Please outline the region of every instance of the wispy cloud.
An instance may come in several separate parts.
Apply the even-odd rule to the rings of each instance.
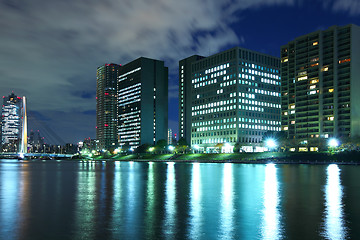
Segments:
[[[333,10],[336,11],[342,11],[349,12],[349,14],[354,15],[359,15],[360,13],[360,1],[358,0],[335,0],[333,4]]]
[[[29,100],[29,109],[41,111],[45,116],[49,110],[69,113],[86,111],[95,109],[95,100],[89,101],[95,89],[96,67],[107,62],[125,63],[141,56],[165,60],[171,72],[176,73],[176,67],[179,59],[195,54],[208,55],[216,52],[226,46],[240,44],[245,40],[228,26],[239,19],[239,12],[246,9],[279,4],[293,4],[295,0],[223,0],[154,0],[150,2],[143,0],[71,0],[55,1],[35,0],[29,1],[11,0],[0,0],[0,68],[1,94],[5,95],[15,89],[17,94],[25,94]],[[74,120],[73,126],[88,120],[88,116],[79,114]],[[355,1],[347,0],[347,6],[352,5],[359,8]],[[176,87],[171,87],[169,96],[174,97]],[[169,86],[176,85],[174,79]]]

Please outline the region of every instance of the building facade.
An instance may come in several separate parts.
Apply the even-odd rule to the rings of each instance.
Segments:
[[[99,142],[98,147],[100,149],[107,149],[114,148],[118,146],[117,126],[117,80],[121,66],[117,64],[105,64],[97,68],[97,79],[96,102],[96,137]]]
[[[193,149],[209,152],[232,152],[236,143],[243,151],[263,151],[262,137],[265,132],[272,131],[280,131],[280,79],[279,75],[280,59],[272,56],[241,48],[236,47],[229,50],[192,62],[186,70],[191,69],[190,77],[184,77],[184,82],[191,85],[191,115],[185,121],[191,121],[191,145]],[[178,69],[185,69],[186,61],[182,60]]]
[[[360,28],[354,24],[341,27],[335,26],[323,31],[318,31],[299,37],[285,45],[281,47],[281,81],[282,85],[281,98],[282,103],[281,116],[282,130],[286,131],[288,138],[297,140],[308,147],[316,150],[321,139],[333,137],[354,137],[360,135],[360,100],[357,95],[360,90]]]
[[[164,66],[164,62],[157,60],[141,57],[121,67],[118,79],[117,105],[118,109],[118,128],[119,144],[123,147],[127,146],[133,149],[143,144],[148,144],[153,145],[160,139],[167,140],[168,118],[168,68]]]
[[[12,152],[17,152],[20,150],[19,147],[21,145],[22,135],[22,114],[23,102],[22,98],[17,96],[13,93],[8,96],[3,96],[2,117],[2,124],[1,133],[2,137],[3,151]]]
[[[201,56],[195,55],[192,56],[179,61],[179,133],[179,138],[184,138],[189,145],[191,142],[191,108],[192,100],[191,96],[192,96],[191,70],[192,63],[193,63],[205,57]]]
[[[173,143],[172,139],[173,141],[173,136],[172,129],[169,128],[168,130],[167,139],[167,144],[170,145]]]

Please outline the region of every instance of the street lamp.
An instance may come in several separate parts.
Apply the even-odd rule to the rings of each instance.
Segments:
[[[335,138],[330,138],[328,142],[328,146],[334,148],[338,147],[339,145],[339,141]]]
[[[171,152],[172,151],[176,148],[174,146],[170,145],[169,144],[168,148]]]
[[[267,149],[272,150],[276,148],[277,147],[277,143],[276,143],[275,139],[271,138],[269,138],[265,140],[265,145],[269,148]]]

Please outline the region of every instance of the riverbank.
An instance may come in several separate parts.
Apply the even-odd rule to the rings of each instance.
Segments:
[[[147,161],[160,162],[168,161],[177,162],[189,162],[212,163],[224,163],[228,162],[235,163],[279,163],[288,164],[292,163],[297,164],[327,164],[331,163],[346,164],[352,164],[356,165],[360,164],[360,152],[354,151],[350,152],[340,152],[336,153],[320,152],[274,152],[252,153],[211,154],[139,154],[117,155],[110,157],[97,157],[92,160],[107,160],[130,161],[134,161],[149,162]]]

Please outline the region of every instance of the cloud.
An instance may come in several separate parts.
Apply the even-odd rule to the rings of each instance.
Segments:
[[[29,101],[28,108],[40,112],[45,116],[60,113],[69,117],[68,121],[75,123],[67,125],[59,121],[59,131],[66,127],[75,128],[80,124],[83,118],[75,114],[95,109],[95,100],[91,101],[96,87],[96,66],[111,62],[124,64],[141,56],[165,60],[170,72],[174,74],[179,60],[194,54],[207,55],[217,52],[226,46],[237,45],[245,41],[241,36],[237,36],[229,25],[239,20],[238,12],[246,9],[279,4],[293,4],[294,1],[280,0],[154,0],[150,2],[143,0],[75,0],[47,1],[43,0],[19,1],[0,0],[0,57],[0,68],[1,94],[6,95],[15,90],[17,95],[26,95]],[[170,98],[175,97],[175,87],[170,86]],[[95,132],[91,129],[91,133],[94,138]],[[171,86],[177,81],[172,80]]]
[[[360,1],[358,0],[335,0],[333,4],[333,10],[336,11],[344,11],[349,12],[350,15],[359,15],[360,13]]]

